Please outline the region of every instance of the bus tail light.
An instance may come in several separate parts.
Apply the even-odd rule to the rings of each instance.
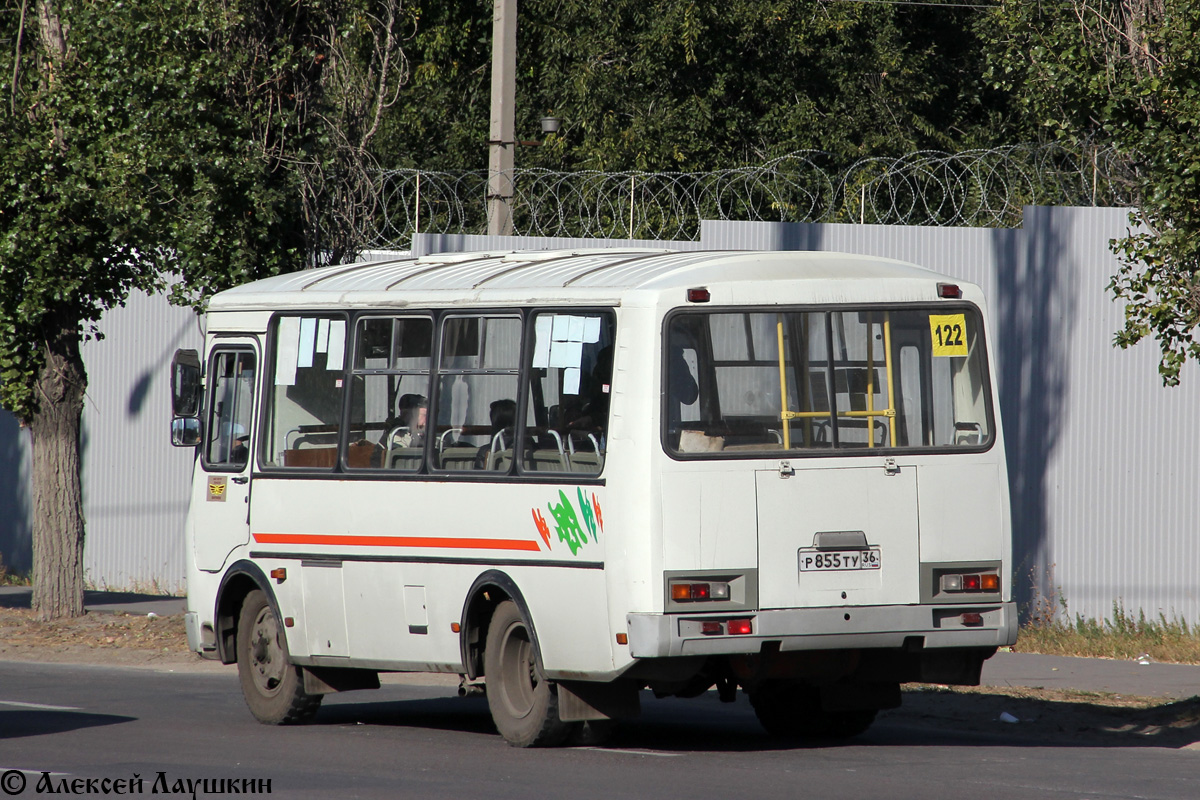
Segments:
[[[690,602],[725,601],[730,599],[730,587],[728,582],[699,582],[682,581],[670,583],[670,598],[676,602]]]
[[[698,636],[711,637],[736,636],[747,636],[754,635],[754,616],[743,618],[696,618],[681,620],[679,630],[684,639]]]
[[[939,298],[948,299],[959,299],[962,295],[961,289],[957,284],[943,283],[937,283],[937,293]]]
[[[969,574],[943,574],[940,579],[940,585],[941,591],[949,593],[998,593],[1000,589],[1000,579],[997,573],[971,573]]]
[[[739,619],[729,620],[727,624],[729,635],[750,635],[753,631],[752,619],[747,618],[745,619]]]

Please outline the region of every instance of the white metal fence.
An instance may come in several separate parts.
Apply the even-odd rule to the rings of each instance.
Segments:
[[[1200,464],[1192,453],[1200,435],[1200,370],[1189,364],[1179,388],[1161,388],[1153,344],[1122,352],[1110,346],[1123,309],[1110,300],[1105,288],[1117,265],[1107,243],[1127,230],[1125,209],[1024,208],[1023,226],[1017,229],[712,221],[702,222],[697,241],[639,242],[682,249],[717,248],[838,250],[902,258],[982,285],[989,299],[1009,459],[1021,599],[1061,592],[1071,612],[1102,619],[1118,600],[1129,610],[1200,620],[1200,539],[1194,532],[1200,513]],[[200,342],[195,317],[156,298],[138,296],[125,308],[109,313],[100,324],[107,337],[85,348],[90,381],[85,419],[84,474],[88,577],[97,586],[176,589],[183,587],[183,517],[191,468],[190,452],[170,447],[166,367],[174,348]],[[0,413],[0,551],[6,564],[21,571],[29,566],[28,442],[11,417]],[[529,247],[578,247],[637,243],[632,241],[421,234],[413,238],[413,252]]]
[[[1200,540],[1195,531],[1200,512],[1200,462],[1194,456],[1194,443],[1200,440],[1200,368],[1190,363],[1178,388],[1162,388],[1157,372],[1158,354],[1151,342],[1126,352],[1112,348],[1112,338],[1122,323],[1123,308],[1111,300],[1105,288],[1118,266],[1108,241],[1127,233],[1128,209],[1026,207],[1020,228],[996,228],[703,221],[698,241],[671,243],[681,249],[830,250],[901,258],[981,285],[989,299],[1012,492],[1018,596],[1027,606],[1038,598],[1066,601],[1068,613],[1094,618],[1110,617],[1115,601],[1134,612],[1200,621]],[[414,253],[518,247],[576,247],[579,239],[420,235],[413,240]]]

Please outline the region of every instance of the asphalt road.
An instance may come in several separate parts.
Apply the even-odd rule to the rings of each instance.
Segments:
[[[243,705],[235,674],[228,669],[192,672],[0,662],[0,772],[20,769],[26,785],[22,797],[33,797],[45,771],[57,789],[78,778],[129,780],[139,775],[144,793],[173,794],[193,780],[269,780],[271,796],[305,798],[736,798],[760,797],[865,798],[1186,798],[1200,797],[1200,751],[1126,737],[1110,740],[1045,734],[988,720],[969,729],[945,727],[942,716],[917,712],[886,712],[867,734],[847,744],[810,746],[773,740],[761,731],[745,699],[725,706],[711,696],[694,700],[645,700],[641,720],[625,725],[609,747],[525,751],[507,747],[492,729],[485,699],[458,699],[450,682],[389,683],[377,691],[329,697],[313,725],[275,729],[255,723]],[[19,789],[19,776],[0,774],[0,791]]]

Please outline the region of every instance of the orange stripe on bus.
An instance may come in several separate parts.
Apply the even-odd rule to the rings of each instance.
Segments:
[[[261,544],[319,545],[343,545],[385,547],[476,549],[528,551],[538,552],[540,548],[536,541],[523,540],[472,538],[409,537],[311,534],[290,534],[254,533],[254,540]]]

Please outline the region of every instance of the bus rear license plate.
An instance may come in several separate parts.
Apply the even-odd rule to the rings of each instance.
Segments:
[[[813,571],[836,571],[881,569],[881,554],[879,547],[862,550],[825,551],[813,549],[799,549],[799,568],[800,572]]]

